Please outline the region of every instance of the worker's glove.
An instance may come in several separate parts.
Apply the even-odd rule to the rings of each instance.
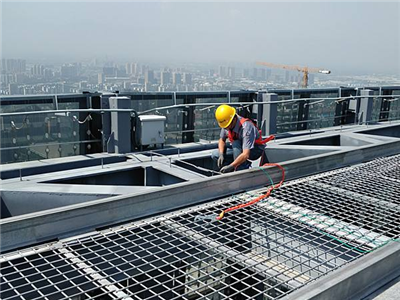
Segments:
[[[219,157],[217,163],[218,168],[221,168],[223,166],[224,160],[224,153],[219,153]]]
[[[220,172],[222,173],[226,173],[233,172],[235,168],[235,167],[231,165],[227,165],[229,166],[226,166],[222,168],[221,168]]]

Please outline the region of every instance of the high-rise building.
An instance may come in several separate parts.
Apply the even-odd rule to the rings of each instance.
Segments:
[[[45,68],[44,73],[44,77],[47,79],[51,79],[53,77],[53,73],[52,70],[51,70],[47,68]]]
[[[99,73],[98,76],[98,84],[103,84],[104,82],[104,74],[103,73]]]
[[[135,75],[136,73],[137,67],[137,63],[126,63],[125,66],[125,71],[127,75]]]
[[[25,74],[21,73],[16,73],[14,76],[14,82],[20,84],[26,83],[25,82],[27,78]]]
[[[102,72],[104,75],[105,76],[115,77],[117,74],[117,68],[116,68],[112,66],[106,66],[104,67],[103,68],[103,72]]]
[[[171,73],[167,71],[163,71],[162,73],[161,71],[161,85],[166,85],[170,84],[171,80]]]
[[[148,83],[153,84],[154,82],[154,71],[152,70],[146,70],[145,75],[145,83]],[[148,90],[147,88],[146,90]]]
[[[131,87],[131,83],[127,81],[125,81],[124,80],[123,85],[124,90],[129,90]]]
[[[35,76],[44,76],[45,71],[45,67],[42,65],[41,65],[36,64],[31,67],[31,74]]]
[[[175,72],[174,74],[173,72],[173,83],[174,85],[178,85],[182,83],[182,75],[179,73]]]
[[[249,76],[249,69],[243,69],[242,72],[242,77],[244,78],[248,78]]]
[[[184,76],[184,83],[188,85],[192,84],[192,74],[190,73],[185,73]]]
[[[288,83],[290,78],[289,72],[287,69],[285,72],[285,82]]]
[[[19,94],[19,91],[18,84],[12,83],[14,84],[9,84],[9,94],[11,95],[15,95]]]
[[[20,59],[2,59],[1,62],[1,70],[10,73],[24,73],[26,70],[26,60]]]
[[[140,73],[141,75],[145,75],[147,70],[148,70],[148,66],[144,65],[142,65],[140,69]]]
[[[253,68],[253,72],[252,77],[254,79],[258,79],[258,68]]]
[[[272,73],[271,69],[267,69],[267,78],[265,79],[270,80],[271,79]]]
[[[233,67],[229,67],[228,70],[228,77],[233,79],[234,77],[235,79],[235,68]]]
[[[226,68],[224,66],[220,66],[219,69],[219,76],[222,77],[226,77]]]
[[[86,89],[87,87],[87,81],[82,81],[80,82],[79,83],[79,89],[82,90]]]
[[[261,73],[260,78],[262,80],[266,80],[266,70],[265,69],[261,69]]]
[[[130,63],[126,63],[125,68],[126,74],[132,74],[132,64]]]
[[[61,77],[64,78],[71,79],[77,76],[78,74],[78,66],[75,64],[64,64],[61,68]]]

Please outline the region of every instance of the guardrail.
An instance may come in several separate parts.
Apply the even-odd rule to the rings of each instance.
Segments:
[[[128,109],[110,109],[108,100],[112,95],[86,94],[63,99],[64,96],[44,97],[46,103],[53,99],[57,105],[53,105],[53,109],[45,109],[50,106],[38,107],[43,110],[14,111],[21,108],[17,102],[25,105],[38,105],[40,96],[14,97],[0,98],[2,110],[0,114],[1,128],[1,163],[5,163],[101,152],[109,150],[108,143],[112,135],[110,127],[112,113],[130,113],[132,118],[145,114],[158,114],[167,116],[165,131],[166,144],[175,144],[193,142],[204,140],[212,141],[218,139],[219,129],[214,117],[215,109],[222,103],[228,102],[237,107],[240,115],[256,119],[265,136],[272,133],[279,135],[288,131],[305,130],[317,130],[323,128],[353,124],[367,124],[400,120],[400,87],[391,87],[390,89],[360,90],[360,95],[346,95],[334,97],[332,92],[326,97],[303,97],[295,99],[288,99],[287,91],[282,91],[278,94],[261,91],[245,91],[226,93],[223,99],[224,93],[170,93],[171,99],[164,99],[156,99],[158,93],[140,94],[141,98],[147,96],[154,98],[139,100],[137,94],[125,94],[131,102]],[[137,107],[147,108],[137,112]],[[324,91],[318,90],[318,96]],[[313,95],[310,90],[307,95]],[[217,95],[222,98],[212,98]],[[353,90],[347,90],[348,94]],[[295,95],[292,90],[291,96]]]

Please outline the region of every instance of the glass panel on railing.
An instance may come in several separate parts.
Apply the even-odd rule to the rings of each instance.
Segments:
[[[25,99],[22,97],[17,99],[1,99],[0,106],[0,112],[3,113],[28,112],[29,111],[41,111],[50,110],[54,109],[53,98],[35,99]]]
[[[396,120],[400,120],[400,90],[394,90],[392,93],[392,95],[397,96],[399,97],[394,97],[387,100],[390,101],[389,120],[390,121]]]
[[[58,109],[60,110],[75,109],[84,108],[88,108],[88,103],[87,97],[58,97],[57,101],[58,103]]]
[[[327,99],[321,99],[323,100],[309,101],[307,105],[309,106],[308,119],[308,124],[307,129],[318,129],[323,128],[330,127],[334,126],[335,116],[336,100],[332,99],[333,100]]]
[[[374,99],[373,97],[372,110],[371,118],[370,122],[372,123],[379,122],[381,111],[383,98],[379,97],[375,97]]]
[[[194,141],[197,142],[201,140],[205,140],[209,141],[218,139],[219,135],[220,129],[215,118],[215,111],[219,105],[201,105],[194,107]],[[210,103],[227,103],[227,97],[217,97],[215,98],[196,98],[196,103],[201,103],[205,104]]]
[[[90,148],[86,147],[91,143],[102,143],[94,138],[89,126],[90,118],[80,119],[71,113],[41,113],[39,114],[25,114],[0,117],[2,134],[1,143],[2,154],[1,161],[3,163],[61,157],[90,153]],[[89,144],[82,146],[82,142]]]
[[[298,112],[299,104],[296,102],[289,101],[286,103],[279,103],[277,106],[277,133],[280,133],[289,131],[293,131],[297,130]],[[291,95],[278,95],[278,101],[288,100],[292,99]]]
[[[137,111],[138,112],[143,112],[152,109],[175,105],[173,94],[159,95],[148,94],[150,95],[131,95],[131,108]],[[182,101],[176,100],[176,104],[181,104],[184,102]],[[151,114],[152,114],[156,112],[151,112]]]
[[[183,118],[189,113],[181,107],[171,108],[164,110],[160,110],[160,114],[166,116],[165,129],[165,136],[166,144],[173,144],[182,143],[182,129]]]

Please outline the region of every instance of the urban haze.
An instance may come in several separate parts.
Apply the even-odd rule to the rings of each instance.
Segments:
[[[325,87],[398,84],[400,80],[400,4],[396,2],[379,3],[369,2],[342,3],[292,2],[283,3],[267,2],[242,3],[122,2],[118,3],[106,2],[15,2],[5,1],[2,5],[1,94],[35,94],[122,90],[135,91],[194,91],[277,88],[297,88],[301,86],[302,72],[265,67],[256,63],[260,61],[283,65],[314,67],[331,71],[331,75],[310,73],[309,87]]]

